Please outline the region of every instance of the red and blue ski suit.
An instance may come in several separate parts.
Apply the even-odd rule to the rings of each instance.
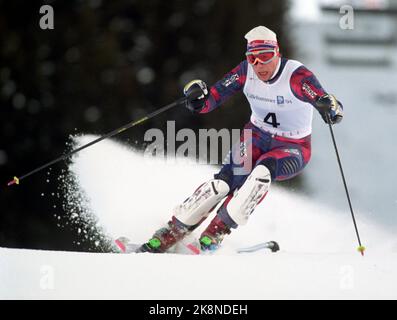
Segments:
[[[283,134],[281,135],[254,124],[252,119],[246,124],[245,129],[251,129],[252,135],[248,140],[242,133],[239,142],[233,146],[227,158],[229,161],[223,165],[219,173],[215,175],[215,179],[221,179],[227,182],[230,188],[230,194],[237,188],[241,187],[250,172],[236,175],[235,168],[244,165],[233,160],[239,158],[232,155],[240,154],[242,149],[251,149],[250,155],[252,164],[251,170],[259,163],[263,164],[271,171],[272,180],[280,181],[292,178],[302,172],[309,161],[311,156],[311,134],[298,138]],[[207,113],[215,109],[236,93],[242,91],[248,96],[246,91],[247,73],[249,66],[246,60],[233,69],[211,87],[204,109],[199,113]],[[284,84],[292,93],[299,103],[304,103],[307,108],[316,107],[316,99],[326,93],[312,72],[301,64],[288,75],[289,84]],[[282,76],[289,59],[281,58],[277,73],[267,84],[271,85],[277,82]],[[263,121],[269,124],[274,122],[278,125],[277,120],[271,118],[272,114],[266,117]],[[274,104],[284,103],[284,96],[278,96]]]

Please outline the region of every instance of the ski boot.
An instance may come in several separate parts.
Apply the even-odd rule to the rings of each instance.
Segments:
[[[225,235],[230,234],[231,230],[229,226],[224,223],[218,215],[211,221],[211,222],[205,230],[201,235],[199,240],[200,244],[201,250],[205,252],[214,251],[218,249]]]
[[[155,233],[149,241],[138,248],[136,252],[164,253],[165,252],[192,231],[190,228],[182,223],[174,217],[169,221],[167,227],[164,227],[156,231]]]

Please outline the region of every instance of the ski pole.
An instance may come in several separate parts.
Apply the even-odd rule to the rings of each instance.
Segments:
[[[86,144],[72,151],[65,155],[63,155],[19,177],[15,177],[6,185],[9,186],[20,183],[20,181],[56,163],[66,159],[82,150],[91,146],[103,140],[114,136],[125,131],[126,130],[144,122],[168,110],[185,102],[188,99],[185,97],[183,97],[153,112],[138,120],[129,123],[102,136],[93,141]]]
[[[330,131],[334,147],[338,163],[345,190],[352,218],[356,234],[358,240],[359,246],[357,249],[361,254],[363,257],[364,255],[365,247],[362,245],[357,225],[349,193],[347,185],[342,166],[337,146],[330,118],[328,113],[326,113],[327,122],[329,126]]]

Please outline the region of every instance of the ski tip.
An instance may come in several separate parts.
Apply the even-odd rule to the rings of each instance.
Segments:
[[[123,253],[127,252],[126,251],[126,247],[123,242],[118,239],[114,241],[116,242],[115,243],[119,250]]]
[[[20,178],[14,177],[12,181],[8,182],[7,187],[8,185],[8,187],[13,185],[15,184],[19,185],[20,182],[19,179]]]
[[[270,241],[269,244],[269,248],[270,248],[272,252],[276,252],[280,250],[280,246],[279,245],[276,241]]]
[[[199,255],[201,252],[199,248],[194,245],[195,244],[189,243],[191,244],[187,244],[186,247],[195,255]]]
[[[237,249],[237,253],[249,253],[258,251],[264,249],[270,249],[271,252],[274,253],[280,250],[280,248],[279,244],[275,241],[269,241],[267,242],[259,243],[259,244],[249,247],[241,248]]]
[[[366,249],[364,246],[360,246],[356,249],[362,254],[360,255],[364,256],[364,253]]]

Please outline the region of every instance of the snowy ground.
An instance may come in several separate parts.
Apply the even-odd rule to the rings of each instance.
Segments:
[[[186,256],[176,255],[124,255],[77,253],[62,253],[37,251],[0,249],[0,257],[2,266],[0,298],[47,299],[80,299],[84,298],[129,299],[304,299],[339,299],[362,298],[380,299],[397,298],[396,287],[396,277],[397,263],[395,255],[371,254],[364,258],[354,253],[317,253],[283,252],[272,255],[260,253],[249,255]]]
[[[0,299],[21,298],[25,299],[40,298],[114,298],[143,299],[278,299],[283,298],[346,299],[359,298],[384,299],[397,298],[397,242],[394,236],[388,233],[372,221],[363,219],[363,215],[358,215],[358,224],[367,249],[365,257],[356,252],[356,239],[348,210],[341,212],[326,207],[309,198],[273,186],[270,193],[257,209],[248,224],[234,232],[225,240],[223,248],[213,256],[205,256],[132,254],[128,255],[58,252],[6,249],[0,247]],[[202,182],[211,178],[218,168],[188,163],[168,163],[163,160],[146,159],[125,146],[111,141],[104,141],[82,152],[75,158],[71,168],[78,179],[78,185],[85,193],[90,207],[109,236],[116,237],[123,235],[130,237],[134,243],[145,241],[153,231],[167,221],[173,206],[182,201]],[[252,254],[235,254],[235,249],[268,240],[277,240],[282,249],[279,253],[273,254],[263,251]],[[82,139],[84,144],[95,137],[89,136]]]

